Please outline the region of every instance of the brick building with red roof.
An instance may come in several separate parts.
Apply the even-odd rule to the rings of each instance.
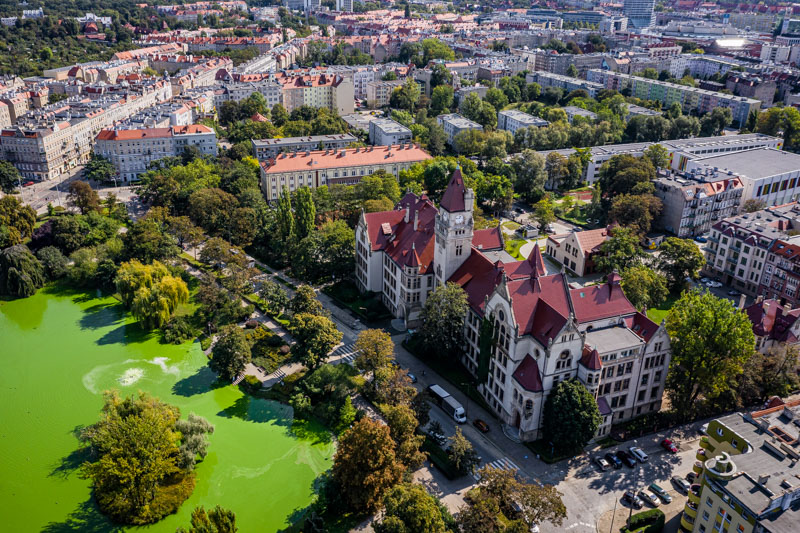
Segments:
[[[619,275],[611,274],[606,283],[589,287],[570,286],[564,272],[548,273],[538,245],[526,260],[506,261],[502,258],[503,240],[501,229],[473,230],[474,194],[456,169],[438,207],[427,196],[408,193],[392,211],[363,214],[356,229],[356,276],[360,289],[379,293],[386,307],[409,326],[415,326],[429,293],[444,283],[457,283],[466,292],[469,309],[465,320],[464,351],[459,362],[482,382],[478,387],[485,400],[503,422],[516,430],[522,440],[537,440],[546,396],[562,380],[577,378],[597,399],[603,420],[597,436],[607,435],[612,425],[659,409],[670,358],[669,340],[663,325],[655,324],[629,302],[622,290]],[[492,323],[497,341],[489,353],[480,353],[480,326],[487,320]]]

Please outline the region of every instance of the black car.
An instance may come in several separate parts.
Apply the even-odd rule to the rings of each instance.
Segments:
[[[604,457],[615,469],[621,468],[622,466],[622,461],[614,455],[611,453],[606,453]]]
[[[616,455],[627,467],[633,468],[637,463],[636,459],[632,455],[627,452],[623,450],[616,451]]]

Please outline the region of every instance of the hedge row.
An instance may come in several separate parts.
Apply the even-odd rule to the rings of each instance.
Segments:
[[[650,510],[635,514],[631,518],[628,526],[621,529],[622,533],[661,533],[665,524],[665,515],[659,508]]]

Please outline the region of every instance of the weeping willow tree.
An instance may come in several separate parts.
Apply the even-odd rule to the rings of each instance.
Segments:
[[[0,251],[0,294],[5,294],[14,297],[28,297],[33,295],[45,282],[44,270],[42,264],[30,251],[25,245],[19,244]]]
[[[116,287],[122,301],[130,310],[143,327],[148,329],[159,328],[167,323],[177,307],[188,300],[189,294],[188,288],[183,280],[170,274],[168,269],[162,264],[156,261],[149,265],[145,265],[135,260],[121,265],[115,280]]]

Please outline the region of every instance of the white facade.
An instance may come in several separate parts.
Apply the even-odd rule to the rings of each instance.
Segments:
[[[654,0],[624,0],[623,9],[623,13],[628,19],[629,25],[636,29],[640,29],[647,28],[653,25],[655,21],[654,4]]]
[[[385,145],[411,143],[413,135],[410,129],[393,120],[381,118],[370,121],[369,132],[369,142],[375,145]]]

